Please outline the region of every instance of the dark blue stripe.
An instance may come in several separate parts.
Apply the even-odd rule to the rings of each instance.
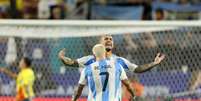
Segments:
[[[95,58],[91,58],[93,59],[90,59],[83,65],[87,66],[95,62]]]
[[[124,60],[120,58],[118,58],[117,61],[120,65],[121,63],[121,65],[123,68],[128,70],[129,69]]]

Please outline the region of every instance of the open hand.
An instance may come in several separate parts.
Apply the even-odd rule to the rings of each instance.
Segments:
[[[65,51],[66,49],[65,48],[63,49],[60,51],[59,50],[58,56],[61,60],[62,59],[65,57]]]
[[[158,53],[154,60],[154,64],[159,64],[165,59],[165,55],[160,53]]]

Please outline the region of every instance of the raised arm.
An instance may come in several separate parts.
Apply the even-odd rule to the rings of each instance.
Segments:
[[[77,61],[72,59],[68,57],[65,57],[65,49],[62,49],[58,54],[59,59],[66,65],[68,66],[75,67],[79,67],[80,66],[78,62]]]
[[[0,67],[0,72],[4,73],[14,79],[18,78],[17,77],[17,74],[12,72],[11,71],[6,69],[3,67],[1,69]]]
[[[160,53],[158,53],[154,60],[155,61],[147,64],[141,65],[134,69],[135,74],[136,73],[140,73],[145,72],[151,69],[162,62],[165,58],[165,55]]]
[[[77,99],[81,96],[83,89],[85,85],[79,84],[77,89],[76,89],[74,94],[72,98],[72,101],[77,101]]]

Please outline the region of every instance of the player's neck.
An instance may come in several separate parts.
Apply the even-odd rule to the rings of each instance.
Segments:
[[[112,55],[112,51],[108,51],[110,52],[106,52],[106,57],[111,57]]]

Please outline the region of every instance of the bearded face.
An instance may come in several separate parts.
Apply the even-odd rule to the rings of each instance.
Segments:
[[[107,52],[111,51],[113,48],[113,39],[111,35],[105,35],[107,36],[103,36],[101,39],[101,44],[103,44],[104,45]]]

